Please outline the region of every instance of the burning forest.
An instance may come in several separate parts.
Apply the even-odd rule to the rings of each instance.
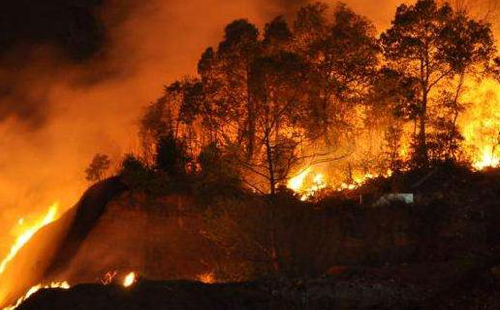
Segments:
[[[500,3],[496,1],[385,0],[376,5],[360,1],[333,2],[240,0],[185,3],[179,0],[129,1],[53,1],[37,4],[26,1],[0,5],[0,219],[5,228],[0,238],[0,308],[5,309],[363,309],[500,309],[500,54],[497,48],[500,32]]]

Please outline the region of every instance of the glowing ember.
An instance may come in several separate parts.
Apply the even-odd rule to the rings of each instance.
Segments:
[[[210,284],[215,283],[215,276],[213,272],[207,272],[209,273],[205,273],[198,276],[197,279],[201,282],[206,284]]]
[[[117,271],[110,271],[106,273],[101,280],[100,280],[103,285],[108,285],[112,283],[114,278],[118,273]]]
[[[45,217],[41,220],[30,227],[19,236],[14,243],[6,257],[2,261],[0,264],[0,275],[4,272],[7,265],[16,255],[19,251],[35,234],[39,230],[43,227],[47,225],[55,220],[58,208],[58,204],[57,202],[51,205]],[[23,224],[25,219],[20,219],[18,223]]]
[[[40,284],[34,286],[29,289],[24,296],[20,297],[14,305],[3,308],[3,310],[12,310],[17,308],[18,306],[32,295],[41,289],[50,288],[54,288],[69,289],[70,287],[69,283],[65,281],[63,282],[52,282],[51,284],[43,286]]]
[[[136,274],[134,272],[130,272],[124,279],[123,284],[124,287],[128,287],[132,285],[136,280]]]

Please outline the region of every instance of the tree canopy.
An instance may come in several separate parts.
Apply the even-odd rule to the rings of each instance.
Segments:
[[[229,158],[249,186],[257,191],[274,194],[298,168],[309,164],[324,163],[346,157],[357,147],[354,142],[363,132],[382,131],[386,140],[384,154],[390,158],[384,165],[394,169],[402,168],[401,143],[406,123],[414,122],[412,165],[427,166],[431,160],[457,159],[462,138],[456,121],[468,104],[461,99],[466,91],[464,82],[469,76],[481,79],[488,74],[495,74],[495,60],[496,50],[490,24],[472,18],[464,11],[434,0],[418,0],[414,5],[399,5],[391,26],[379,38],[372,23],[342,3],[331,8],[321,3],[307,4],[299,10],[291,26],[283,16],[278,16],[265,25],[262,32],[246,19],[235,20],[225,27],[223,38],[217,46],[207,48],[198,62],[198,75],[177,80],[165,88],[164,94],[147,108],[142,120],[140,134],[143,144],[143,158],[150,165],[162,158],[162,166],[191,165],[189,170],[177,166],[176,171],[197,171],[205,168],[195,159],[209,145],[217,146],[217,154],[224,158]],[[166,141],[183,146],[184,154],[175,165],[164,148]]]
[[[442,119],[434,122],[434,130],[441,126],[447,129],[445,135],[455,135],[456,114],[460,112],[461,107],[459,102],[465,76],[470,74],[481,75],[493,60],[496,53],[491,27],[487,22],[473,20],[465,11],[455,11],[449,3],[441,4],[434,0],[419,0],[413,5],[399,5],[391,27],[381,35],[381,43],[388,66],[405,76],[416,81],[417,91],[417,97],[411,103],[414,114],[413,118],[418,119],[419,125],[418,137],[415,142],[417,161],[425,165],[429,158],[428,125],[441,111],[428,115],[432,105],[436,106],[439,102],[444,103],[444,107],[453,110],[452,119]],[[436,90],[443,86],[447,86],[447,92],[439,94]],[[449,140],[455,137],[443,137]]]

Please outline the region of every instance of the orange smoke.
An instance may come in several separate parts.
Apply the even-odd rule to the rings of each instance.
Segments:
[[[101,13],[108,30],[108,43],[96,57],[80,64],[66,60],[59,51],[48,45],[21,46],[0,60],[0,84],[14,85],[13,90],[14,94],[7,99],[0,97],[1,106],[36,106],[43,114],[42,120],[33,124],[21,118],[10,117],[0,122],[0,223],[6,227],[15,227],[19,219],[40,213],[43,209],[32,207],[48,205],[57,199],[62,213],[74,204],[88,185],[83,171],[96,153],[107,153],[113,161],[111,170],[115,169],[124,153],[139,151],[139,143],[136,138],[141,111],[149,103],[161,95],[163,86],[182,76],[195,73],[197,61],[206,47],[215,44],[221,39],[224,26],[236,18],[247,18],[261,26],[273,16],[281,12],[280,2],[242,0],[230,1],[192,1],[170,0],[142,1],[132,0],[128,1],[109,1]],[[0,236],[0,257],[6,255],[14,241],[11,236],[4,234]],[[16,65],[3,67],[4,62]],[[130,12],[123,19],[123,11]],[[201,11],[204,18],[199,18]]]

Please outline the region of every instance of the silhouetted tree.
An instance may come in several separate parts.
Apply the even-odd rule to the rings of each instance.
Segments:
[[[416,142],[416,159],[419,164],[424,165],[428,164],[428,156],[427,129],[429,114],[429,106],[434,102],[433,91],[447,81],[453,81],[456,77],[471,73],[480,74],[480,68],[489,64],[495,53],[494,39],[489,24],[472,19],[464,11],[456,11],[448,4],[439,4],[434,0],[419,0],[415,5],[399,5],[391,27],[381,35],[381,41],[386,59],[392,68],[404,74],[417,80],[419,84],[419,95],[413,104],[418,112],[419,133]]]
[[[211,48],[207,49],[203,55],[198,65],[198,70],[203,84],[204,96],[204,109],[205,117],[204,124],[209,131],[213,142],[219,142],[232,141],[244,148],[247,158],[251,158],[254,150],[255,136],[255,109],[252,97],[248,86],[251,63],[259,52],[261,43],[258,38],[259,32],[254,25],[245,20],[236,20],[225,27],[224,39],[220,43],[216,52]]]
[[[89,166],[85,171],[86,175],[86,180],[90,182],[97,182],[102,180],[106,175],[110,167],[111,162],[108,156],[104,154],[97,153],[93,158]]]
[[[298,54],[283,52],[275,55],[256,59],[252,65],[249,83],[255,106],[255,155],[252,161],[242,162],[244,168],[265,178],[267,182],[269,193],[274,194],[278,184],[282,183],[286,178],[291,168],[298,159],[297,147],[305,138],[305,122],[307,106],[307,93],[301,88],[307,86],[307,65]]]
[[[311,82],[308,91],[311,93],[309,135],[314,138],[324,138],[328,144],[332,144],[351,132],[352,127],[350,123],[354,106],[362,101],[377,72],[379,49],[373,24],[365,18],[357,14],[343,4],[338,4],[334,11],[331,23],[325,15],[327,6],[318,3],[306,6],[299,11],[294,29],[298,44],[298,48],[310,64],[314,74],[310,75]]]

